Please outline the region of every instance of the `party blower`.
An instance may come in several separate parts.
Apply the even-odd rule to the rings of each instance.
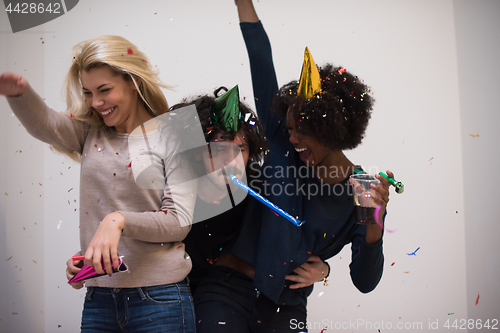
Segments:
[[[379,172],[379,174],[388,180],[390,184],[391,185],[395,187],[395,192],[399,194],[402,194],[404,191],[404,185],[403,183],[392,178],[383,172]],[[353,172],[356,174],[365,174],[367,173],[358,168]]]
[[[100,276],[107,275],[106,273],[102,274],[98,274],[93,266],[89,266],[86,264],[84,264],[80,271],[71,279],[68,282],[68,284],[74,283],[80,281]],[[118,268],[117,273],[124,272],[128,271],[128,266],[122,261],[123,257],[122,255],[118,260],[119,264]],[[73,256],[72,259],[75,260],[84,260],[86,256],[80,255],[82,256]],[[103,264],[103,271],[105,268]],[[111,264],[112,268],[113,266],[112,262]],[[102,259],[101,262],[102,264]]]
[[[255,198],[262,203],[273,210],[277,214],[282,216],[294,224],[295,226],[299,227],[306,221],[301,221],[294,218],[288,213],[284,211],[280,208],[268,200],[263,197],[252,189],[242,182],[232,174],[228,175],[233,182],[233,183],[241,188],[246,191]]]

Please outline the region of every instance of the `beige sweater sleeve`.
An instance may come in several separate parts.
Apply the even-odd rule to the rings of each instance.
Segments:
[[[14,113],[28,132],[34,137],[44,142],[57,147],[65,151],[75,151],[81,154],[87,133],[90,127],[89,125],[63,114],[50,109],[39,95],[30,87],[21,96],[15,97],[7,97],[8,102]]]

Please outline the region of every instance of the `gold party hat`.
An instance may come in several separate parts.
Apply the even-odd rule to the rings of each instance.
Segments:
[[[304,53],[304,60],[302,68],[298,90],[297,95],[309,101],[313,96],[321,91],[321,81],[320,77],[319,72],[313,59],[307,46]]]

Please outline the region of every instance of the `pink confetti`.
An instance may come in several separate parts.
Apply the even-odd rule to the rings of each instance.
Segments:
[[[69,117],[74,118],[74,115],[72,114],[69,115],[71,116]]]
[[[478,300],[479,302],[480,295],[478,294],[475,305],[478,305]]]
[[[379,217],[381,209],[381,205],[377,205],[377,206],[374,213],[374,217],[376,222],[381,228],[390,233],[392,233],[398,231],[398,229],[392,230],[391,230],[384,228],[383,224],[380,222]]]
[[[133,50],[130,48],[128,48],[127,52],[130,56],[131,55],[133,54]]]
[[[74,189],[72,188],[68,190],[68,193]]]

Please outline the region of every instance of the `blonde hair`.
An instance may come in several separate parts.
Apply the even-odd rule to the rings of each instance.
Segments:
[[[87,105],[83,92],[81,78],[81,73],[96,68],[108,66],[114,75],[122,75],[125,80],[132,80],[141,98],[148,113],[155,117],[168,111],[169,107],[166,99],[160,87],[171,89],[172,87],[161,83],[158,77],[158,70],[152,67],[145,54],[139,51],[137,47],[126,39],[120,36],[104,35],[80,43],[73,47],[73,61],[65,80],[67,109],[65,113],[69,116],[86,123],[106,128],[103,119]],[[81,158],[80,154],[74,151],[63,151],[55,147],[53,148],[77,161]]]

